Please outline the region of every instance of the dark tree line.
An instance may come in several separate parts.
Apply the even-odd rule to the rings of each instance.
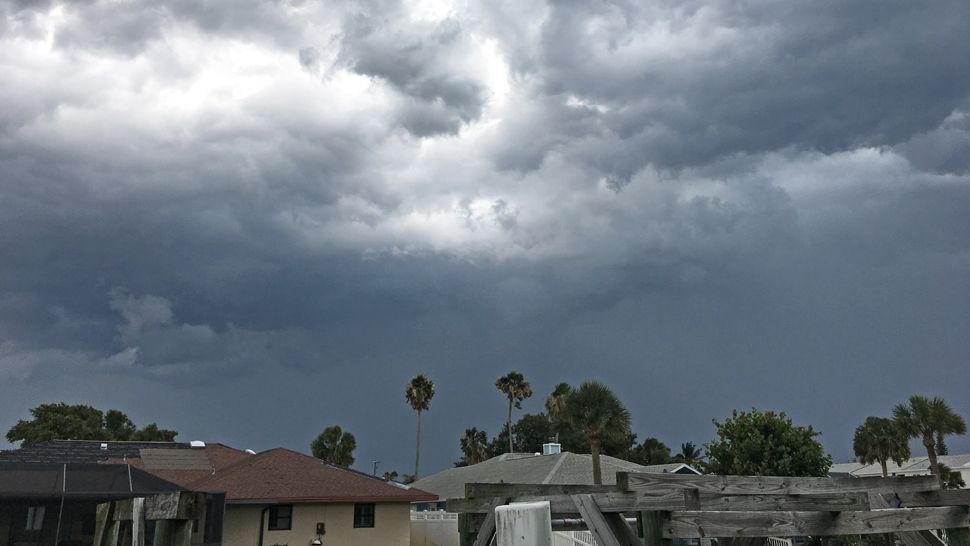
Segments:
[[[6,439],[12,443],[20,442],[21,447],[58,439],[121,441],[173,441],[177,435],[177,431],[160,428],[155,422],[138,428],[125,413],[112,408],[106,412],[87,405],[71,405],[64,403],[46,403],[30,410],[33,419],[18,421],[6,434]]]

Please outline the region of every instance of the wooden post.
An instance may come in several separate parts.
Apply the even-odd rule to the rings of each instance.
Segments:
[[[966,528],[951,528],[946,530],[947,541],[949,546],[970,546],[970,529]]]
[[[624,533],[620,536],[598,507],[590,494],[571,495],[575,506],[585,522],[589,530],[593,535],[598,545],[605,546],[636,546],[635,536],[632,542],[629,537],[633,533]]]
[[[191,546],[192,520],[156,520],[154,538],[153,542],[154,546]]]
[[[666,516],[666,512],[656,511],[642,511],[639,518],[645,546],[672,546],[672,539],[663,535],[663,522]]]

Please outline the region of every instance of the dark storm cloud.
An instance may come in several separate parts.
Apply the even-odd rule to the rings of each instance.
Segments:
[[[41,402],[59,399],[125,408],[138,422],[154,420],[195,437],[257,448],[284,445],[301,449],[324,426],[338,422],[358,435],[360,461],[381,459],[383,469],[405,469],[409,452],[398,439],[413,425],[402,387],[414,373],[428,372],[440,385],[426,427],[432,471],[457,459],[456,438],[469,425],[497,431],[504,410],[493,379],[512,368],[524,371],[538,393],[526,406],[536,412],[555,382],[598,378],[616,388],[633,412],[637,433],[673,442],[709,440],[711,419],[751,405],[784,410],[826,432],[825,443],[840,459],[848,454],[852,428],[868,414],[883,414],[915,390],[948,397],[965,413],[967,345],[970,237],[970,69],[964,42],[970,19],[966,3],[818,2],[810,6],[751,2],[486,2],[462,5],[386,2],[10,2],[0,5],[0,383],[3,413],[11,423]]]
[[[623,181],[647,163],[674,166],[703,163],[715,157],[736,152],[757,152],[790,146],[829,151],[855,146],[897,144],[917,132],[933,129],[968,95],[970,51],[953,46],[969,30],[970,8],[964,1],[936,4],[930,9],[904,2],[882,3],[823,2],[803,5],[753,1],[725,4],[689,3],[553,3],[548,6],[538,32],[528,27],[504,38],[503,46],[514,66],[535,83],[535,93],[565,99],[568,95],[600,107],[601,112],[585,111],[596,117],[601,131],[590,134],[616,157],[598,167]],[[515,132],[526,150],[545,140],[549,145],[535,149],[533,166],[554,143],[543,138],[548,117],[541,115],[509,121],[532,130]],[[496,27],[509,16],[507,9],[490,5],[483,9],[496,17]],[[604,162],[600,148],[591,160]],[[589,141],[582,141],[578,154],[589,148]]]
[[[461,53],[468,51],[466,32],[456,20],[448,19],[432,25],[401,25],[397,17],[405,17],[403,10],[389,13],[383,7],[374,15],[355,14],[344,23],[339,61],[359,74],[381,78],[412,100],[404,109],[399,122],[415,136],[429,136],[441,133],[455,134],[466,123],[479,119],[486,98],[485,86],[474,77],[474,72],[463,73]]]

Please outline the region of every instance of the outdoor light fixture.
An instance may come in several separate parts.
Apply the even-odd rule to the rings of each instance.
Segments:
[[[326,532],[325,527],[325,523],[319,521],[316,525],[316,530],[317,538],[313,539],[310,544],[312,546],[322,546],[322,539]]]

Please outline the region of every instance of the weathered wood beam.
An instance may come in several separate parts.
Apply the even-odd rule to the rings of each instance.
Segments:
[[[952,489],[945,490],[910,493],[903,492],[898,494],[884,494],[883,496],[888,502],[890,506],[897,507],[924,507],[939,506],[970,505],[970,489]]]
[[[964,528],[946,529],[947,543],[951,546],[970,546],[970,530]]]
[[[199,518],[205,502],[203,494],[184,491],[158,494],[147,497],[144,504],[145,520],[189,520]]]
[[[482,524],[478,529],[476,538],[474,542],[474,546],[489,546],[495,536],[496,525],[495,512],[496,507],[508,503],[505,498],[497,497],[492,500],[490,507]]]
[[[645,546],[671,546],[672,542],[671,538],[664,535],[663,528],[663,524],[669,513],[661,511],[643,511],[638,516],[638,521]]]
[[[746,537],[867,534],[926,530],[948,528],[961,528],[970,526],[970,513],[966,507],[932,507],[887,509],[854,512],[784,511],[750,512],[686,511],[672,512],[663,527],[664,536],[683,538],[723,537]]]
[[[854,478],[848,477],[828,478],[763,476],[742,476],[690,475],[666,473],[639,473],[617,472],[617,488],[624,491],[632,491],[666,489],[696,489],[702,493],[737,494],[833,494],[853,492],[911,492],[940,490],[939,480],[931,476],[896,477],[882,478]]]
[[[153,542],[153,546],[191,546],[192,521],[186,520],[163,519],[156,521]]]
[[[593,493],[592,497],[603,513],[654,511],[671,511],[688,509],[734,511],[780,510],[785,511],[858,511],[869,509],[868,497],[862,493],[811,495],[724,495],[705,493],[692,494],[690,490],[672,490],[661,495],[630,492]],[[550,501],[551,512],[561,517],[577,514],[571,496],[564,495],[532,496],[509,495],[516,502]],[[470,499],[448,499],[447,511],[459,513],[487,513],[492,499],[474,498]],[[687,495],[692,496],[690,507],[687,503]]]
[[[105,546],[110,544],[112,546],[117,542],[117,533],[119,525],[112,517],[114,506],[112,502],[97,504],[96,513],[96,525],[93,546]]]
[[[576,508],[582,517],[591,533],[599,546],[637,546],[635,542],[629,541],[628,536],[624,535],[618,536],[612,525],[607,520],[603,513],[599,509],[591,495],[587,494],[580,494],[572,496]]]
[[[905,546],[947,546],[943,542],[937,535],[930,531],[910,531],[894,533]],[[903,506],[900,499],[899,495],[893,494],[891,495],[887,494],[873,493],[869,495],[871,507],[875,509],[898,508]]]

